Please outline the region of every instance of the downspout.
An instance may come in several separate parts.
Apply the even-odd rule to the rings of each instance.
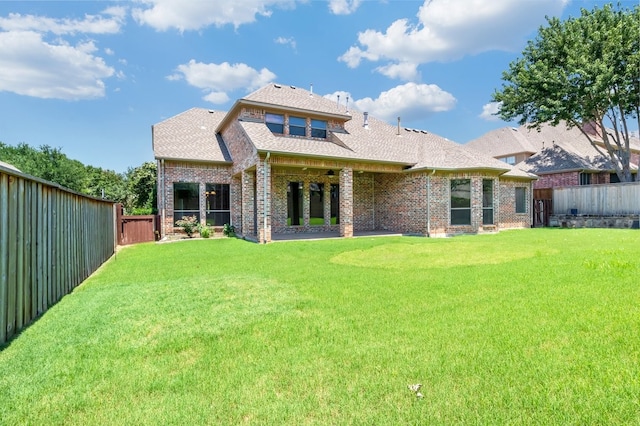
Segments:
[[[160,238],[164,238],[165,234],[165,216],[166,212],[165,207],[166,198],[165,193],[165,184],[164,186],[165,178],[164,159],[160,159],[159,162],[158,173],[160,177],[159,183],[160,187],[160,192],[159,190],[161,201],[160,199],[161,211],[161,234]]]
[[[268,191],[267,172],[267,167],[268,161],[270,157],[270,152],[267,152],[264,161],[264,165],[263,172],[264,176],[263,179],[264,183],[263,204],[263,238],[266,244],[266,235],[268,227],[267,226],[267,195]]]
[[[430,221],[430,209],[431,187],[431,178],[435,173],[435,169],[430,173],[432,174],[427,175],[427,237],[431,236],[430,230],[431,226]]]

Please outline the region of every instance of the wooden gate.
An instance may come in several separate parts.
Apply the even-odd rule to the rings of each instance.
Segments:
[[[157,215],[152,215],[124,216],[122,206],[118,204],[117,209],[118,239],[118,245],[127,245],[145,242],[155,241],[159,233],[157,228],[160,222]]]

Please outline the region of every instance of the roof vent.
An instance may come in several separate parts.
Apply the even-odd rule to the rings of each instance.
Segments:
[[[314,95],[313,94],[313,83],[311,83],[310,86],[310,96]]]
[[[274,87],[277,88],[281,88],[281,85],[277,84],[274,84]]]
[[[424,130],[421,130],[421,133],[426,134],[428,134],[428,132]]]
[[[289,87],[292,89],[296,89],[296,87],[292,85]]]
[[[515,127],[511,127],[511,130],[513,131],[517,131],[519,130]]]
[[[368,119],[368,112],[364,112],[363,114],[364,118],[364,122],[363,126],[366,130],[367,129],[369,128]]]
[[[212,114],[216,111],[209,109],[208,112]]]

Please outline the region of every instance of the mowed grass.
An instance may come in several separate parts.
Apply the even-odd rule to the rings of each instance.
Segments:
[[[32,424],[148,424],[379,424],[640,424],[640,232],[632,230],[578,230],[536,229],[442,239],[399,237],[276,243],[264,246],[233,239],[188,241],[127,247],[0,352],[0,423],[9,425]],[[406,387],[421,382],[421,399]]]

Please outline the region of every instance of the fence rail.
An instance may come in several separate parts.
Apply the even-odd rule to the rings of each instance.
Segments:
[[[51,183],[0,166],[0,346],[76,287],[115,252],[115,224],[113,203],[81,195]]]
[[[571,214],[594,215],[602,216],[609,215],[617,215],[640,214],[640,182],[631,182],[629,183],[623,183],[556,188],[553,189],[553,210],[554,214]]]

